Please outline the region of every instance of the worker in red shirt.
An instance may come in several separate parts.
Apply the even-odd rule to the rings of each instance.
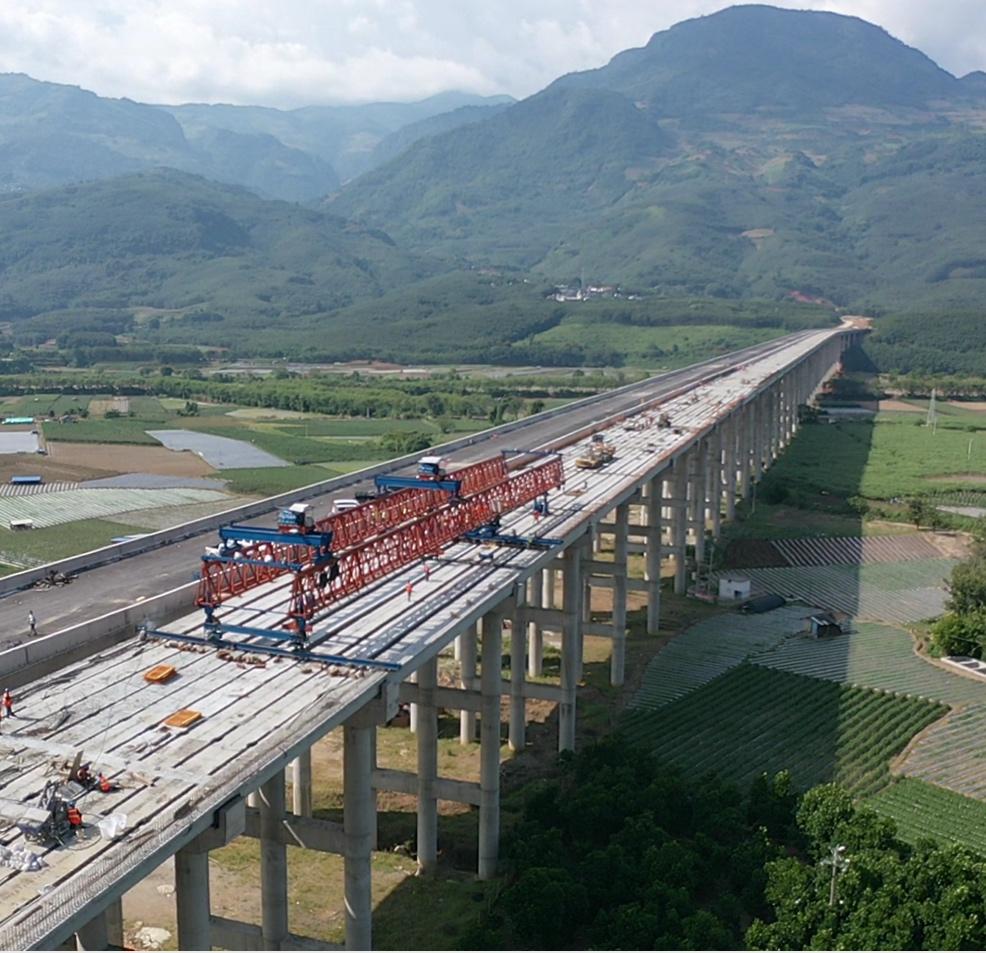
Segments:
[[[116,790],[116,785],[107,778],[101,771],[98,775],[98,786],[100,791],[104,793],[108,793]]]
[[[74,804],[70,804],[67,809],[67,818],[71,828],[76,829],[80,828],[82,825],[82,815],[79,809]]]
[[[2,703],[7,717],[14,717],[13,706],[13,698],[8,688],[3,691]]]

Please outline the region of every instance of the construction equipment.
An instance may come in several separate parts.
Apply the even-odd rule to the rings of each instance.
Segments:
[[[666,411],[660,414],[658,421],[658,427],[662,429],[671,428],[672,424],[671,417]]]
[[[582,469],[597,469],[604,464],[612,461],[615,457],[615,446],[605,441],[604,434],[594,434],[591,439],[590,444],[586,452],[578,457],[575,462],[576,467]]]
[[[16,825],[28,841],[46,846],[57,844],[63,845],[81,824],[81,814],[73,803],[61,796],[59,781],[52,779],[47,782],[38,800],[36,807],[24,807]],[[73,823],[74,818],[78,818],[78,824]]]
[[[547,459],[511,473],[502,455],[450,472],[441,460],[429,479],[401,478],[402,488],[316,522],[306,532],[292,532],[282,523],[277,530],[237,525],[221,528],[220,538],[238,540],[239,549],[229,555],[213,551],[203,556],[197,603],[205,610],[204,637],[143,628],[148,636],[217,647],[234,647],[345,664],[375,665],[371,660],[313,654],[310,625],[329,605],[420,559],[436,555],[446,546],[485,526],[495,536],[501,515],[538,500],[538,513],[547,514],[547,493],[563,485],[564,475],[560,455],[551,453]],[[224,621],[218,613],[228,599],[284,575],[292,576],[288,611],[269,610],[274,617],[269,625],[247,625]],[[229,636],[241,635],[262,640],[246,642],[230,641]],[[533,545],[528,538],[510,540],[516,544]],[[442,486],[454,482],[454,490]]]

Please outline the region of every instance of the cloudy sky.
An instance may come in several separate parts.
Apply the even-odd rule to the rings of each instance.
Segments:
[[[601,65],[621,49],[643,45],[651,34],[681,20],[728,6],[725,0],[133,0],[0,0],[0,71],[25,72],[39,79],[80,85],[106,96],[126,96],[140,101],[257,103],[285,107],[316,103],[416,99],[447,89],[526,96],[565,72]],[[986,66],[986,2],[982,0],[775,0],[778,6],[827,10],[864,17],[921,50],[957,76]]]

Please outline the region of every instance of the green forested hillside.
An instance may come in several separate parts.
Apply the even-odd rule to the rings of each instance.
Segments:
[[[854,18],[745,5],[677,25],[600,69],[563,77],[546,90],[490,119],[418,142],[398,159],[349,185],[331,199],[328,208],[388,230],[398,240],[441,256],[463,255],[474,264],[527,267],[555,282],[580,277],[673,296],[780,299],[792,293],[826,300],[845,310],[884,313],[907,307],[950,308],[979,300],[983,268],[976,226],[986,215],[982,84],[960,81],[879,28]]]
[[[419,278],[435,268],[398,249],[385,233],[365,230],[332,215],[281,202],[266,202],[249,192],[173,171],[161,171],[21,196],[0,196],[0,318],[10,320],[58,310],[155,308],[213,312],[236,317],[241,325],[266,326],[285,317],[328,311]]]

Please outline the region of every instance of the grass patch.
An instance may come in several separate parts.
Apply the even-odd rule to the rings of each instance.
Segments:
[[[278,429],[224,424],[214,425],[210,419],[198,420],[190,417],[182,425],[188,429],[246,442],[292,463],[300,465],[322,462],[342,461],[358,458],[362,459],[373,455],[367,444],[349,445],[331,444],[323,441],[299,436],[292,436]],[[386,455],[381,450],[381,458]]]
[[[302,422],[277,422],[276,429],[294,437],[303,436],[350,437],[377,437],[394,432],[412,432],[439,433],[439,428],[433,421],[425,419],[410,420],[405,419],[358,418],[310,418]],[[482,423],[471,422],[475,425],[481,427]]]
[[[946,705],[906,698],[743,664],[655,712],[628,714],[625,723],[630,739],[649,748],[657,757],[677,764],[688,773],[697,777],[711,771],[744,787],[763,772],[790,771],[796,786],[802,789],[833,780],[860,794],[875,792],[889,779],[888,763],[916,733],[948,711]]]
[[[100,519],[90,519],[27,531],[12,531],[0,526],[0,559],[24,566],[38,565],[109,545],[113,537],[145,533],[145,529],[126,524]]]
[[[986,803],[919,780],[900,778],[867,800],[868,805],[897,823],[899,836],[912,844],[927,837],[943,843],[959,844],[986,855]]]
[[[304,486],[329,479],[335,474],[320,466],[305,466],[227,469],[221,472],[222,478],[227,481],[230,492],[237,494],[256,496],[268,496],[286,492]]]

